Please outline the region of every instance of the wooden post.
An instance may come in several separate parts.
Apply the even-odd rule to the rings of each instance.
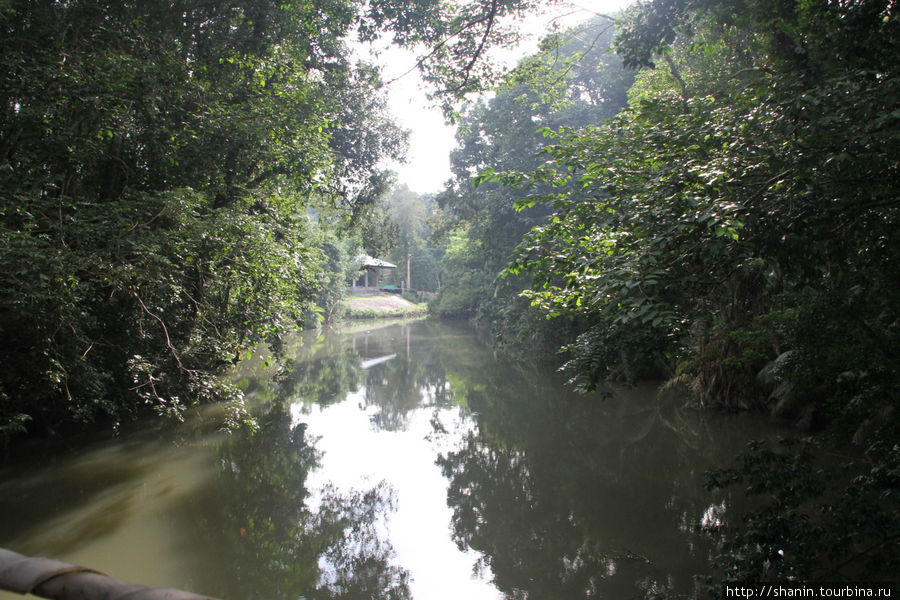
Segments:
[[[406,277],[407,289],[413,289],[412,280],[411,281],[410,260],[411,254],[407,253]]]

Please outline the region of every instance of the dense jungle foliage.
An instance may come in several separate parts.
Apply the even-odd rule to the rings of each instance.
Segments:
[[[542,152],[552,141],[541,133],[540,128],[581,127],[603,122],[623,109],[634,74],[626,70],[612,48],[615,29],[609,20],[595,20],[566,35],[553,35],[544,40],[538,53],[522,61],[493,98],[476,103],[463,115],[457,135],[458,147],[450,156],[454,176],[449,186],[437,197],[446,217],[440,232],[445,240],[444,285],[434,310],[441,315],[470,314],[491,326],[500,339],[542,345],[562,342],[578,330],[570,324],[548,323],[540,312],[529,309],[529,301],[519,296],[530,280],[524,276],[497,280],[512,259],[513,251],[531,228],[545,221],[550,211],[542,205],[516,211],[516,202],[523,190],[494,183],[476,184],[476,175],[492,172],[536,168],[547,160]]]
[[[529,0],[446,3],[418,0],[163,3],[12,0],[0,4],[0,333],[0,444],[20,433],[55,433],[74,423],[117,422],[147,410],[177,415],[197,401],[240,397],[213,376],[263,341],[276,351],[285,332],[333,315],[358,245],[410,260],[412,284],[441,291],[433,307],[439,315],[475,315],[506,340],[560,345],[572,383],[588,391],[607,381],[659,376],[687,390],[701,408],[769,410],[806,430],[829,430],[828,451],[842,459],[823,461],[823,439],[749,448],[736,467],[710,475],[711,487],[740,485],[760,502],[741,524],[712,528],[722,543],[715,559],[725,579],[891,579],[898,570],[898,401],[900,397],[900,198],[900,5],[892,0],[647,0],[615,20],[601,17],[569,35],[552,35],[495,90],[461,111],[453,181],[432,203],[390,186],[381,161],[403,154],[404,134],[386,118],[379,70],[351,57],[350,38],[429,47],[419,66],[448,115],[461,94],[481,89],[497,75],[482,53],[516,36],[500,19],[533,6]]]
[[[487,47],[516,38],[515,30],[499,24],[501,17],[528,4],[517,0],[459,4],[336,1],[323,3],[258,1],[192,3],[13,0],[0,4],[0,96],[0,328],[6,341],[0,353],[0,441],[22,432],[51,433],[71,422],[105,421],[113,424],[146,408],[177,415],[195,401],[234,396],[211,377],[217,367],[237,360],[261,340],[276,349],[282,334],[312,320],[332,316],[352,257],[354,232],[388,184],[379,164],[402,153],[405,135],[386,118],[381,78],[376,68],[354,59],[349,43],[388,37],[399,44],[435,47],[421,67],[427,78],[444,84],[436,93],[446,106],[459,94],[482,85],[491,68],[478,58]]]
[[[447,255],[462,289],[443,292],[439,308],[471,311],[513,335],[551,339],[563,331],[565,368],[575,385],[590,391],[604,382],[656,376],[688,391],[698,406],[731,410],[764,409],[789,419],[801,430],[829,429],[832,441],[794,442],[785,447],[753,446],[736,467],[710,476],[713,488],[741,484],[763,507],[722,537],[721,572],[735,580],[823,579],[859,576],[890,579],[897,570],[898,404],[900,397],[900,289],[898,219],[900,211],[900,96],[897,58],[900,54],[900,5],[887,1],[657,0],[635,4],[621,19],[614,47],[626,66],[638,70],[631,86],[612,68],[606,76],[628,89],[622,112],[580,118],[565,112],[592,105],[563,56],[582,56],[555,50],[531,60],[542,61],[544,79],[556,77],[571,100],[563,109],[521,97],[532,89],[514,82],[487,105],[470,110],[454,161],[457,177],[442,199],[456,218]],[[524,116],[526,135],[492,129],[519,109]],[[526,317],[514,295],[520,290],[534,314],[549,319],[549,328]],[[847,444],[841,468],[824,467],[823,456],[840,451],[833,444]],[[552,106],[550,116],[529,108]],[[507,159],[521,149],[525,157]]]
[[[158,3],[8,2],[2,8],[3,118],[0,137],[0,188],[3,192],[0,324],[6,342],[0,355],[0,431],[53,430],[70,421],[117,420],[145,405],[176,414],[191,402],[227,394],[208,373],[257,341],[275,342],[281,332],[296,325],[315,298],[318,278],[327,264],[322,242],[327,233],[305,214],[308,207],[338,203],[361,204],[381,186],[370,171],[373,160],[397,152],[402,136],[382,117],[382,107],[366,93],[378,81],[374,71],[341,58],[341,37],[351,21],[338,4],[321,13],[298,3],[249,2],[229,9],[213,3],[179,11]]]

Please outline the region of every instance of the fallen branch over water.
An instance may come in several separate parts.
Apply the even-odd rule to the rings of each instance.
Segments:
[[[140,585],[119,580],[90,569],[55,560],[43,558],[30,558],[8,550],[0,549],[0,588],[22,594],[30,594],[55,600],[146,600],[215,600],[209,597],[172,589]]]

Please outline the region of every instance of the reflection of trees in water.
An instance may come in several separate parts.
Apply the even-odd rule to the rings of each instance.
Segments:
[[[283,355],[291,358],[282,358],[277,369],[265,367],[260,356],[241,364],[235,377],[246,394],[264,402],[304,402],[325,406],[345,399],[349,393],[365,386],[365,403],[375,408],[373,423],[380,429],[395,431],[405,429],[410,412],[422,406],[451,406],[455,396],[448,383],[446,362],[452,371],[464,367],[464,362],[472,360],[473,337],[438,323],[419,322],[392,325],[344,335],[333,332],[318,336],[305,333],[290,341],[283,350]],[[365,364],[378,358],[384,361],[371,365]]]
[[[423,370],[421,363],[408,361],[404,355],[369,369],[365,390],[365,401],[367,405],[378,407],[371,420],[379,430],[398,431],[406,429],[409,413],[422,405],[423,399],[422,391],[418,384],[419,375]]]
[[[367,492],[341,496],[335,489],[327,489],[318,512],[316,521],[320,530],[341,541],[326,548],[322,556],[323,571],[318,588],[306,596],[312,599],[340,598],[400,600],[410,598],[407,572],[401,568],[389,566],[388,561],[394,555],[390,544],[378,537],[374,525],[384,513],[394,509],[393,492],[383,483]]]
[[[300,362],[295,362],[277,381],[277,392],[276,397],[280,400],[296,399],[324,406],[341,401],[352,391],[358,389],[362,376],[362,370],[359,363],[359,356],[352,348],[342,347],[335,353]]]
[[[287,342],[276,362],[277,367],[272,367],[260,356],[255,356],[252,360],[241,363],[233,377],[247,396],[255,398],[259,401],[276,403],[287,402],[299,399],[324,406],[344,399],[348,393],[358,389],[363,372],[360,366],[360,356],[347,339],[334,334],[316,335],[312,332],[303,332]]]
[[[689,427],[681,427],[679,412],[644,401],[601,400],[562,394],[557,387],[525,373],[496,375],[486,389],[469,388],[466,401],[478,416],[479,432],[470,434],[457,450],[441,456],[438,462],[449,481],[448,503],[453,509],[454,536],[460,548],[471,548],[483,553],[483,566],[491,569],[496,586],[511,597],[634,597],[641,589],[673,588],[683,594],[692,590],[691,574],[704,570],[710,543],[694,528],[684,526],[685,518],[696,521],[710,502],[702,487],[704,456],[683,442],[697,433]]]
[[[261,420],[262,426],[258,431],[244,430],[234,432],[222,442],[219,452],[220,467],[217,477],[211,481],[203,500],[192,508],[192,517],[208,547],[199,555],[214,558],[216,565],[199,565],[198,571],[209,579],[198,586],[214,596],[269,599],[305,597],[315,599],[387,598],[400,600],[409,597],[406,571],[389,563],[394,552],[389,543],[378,537],[378,517],[394,507],[390,489],[382,485],[365,492],[342,494],[333,489],[325,490],[317,508],[310,509],[305,483],[309,471],[317,466],[319,456],[306,435],[304,425],[292,426],[288,411],[274,407]]]
[[[511,597],[634,596],[635,583],[684,591],[691,589],[685,574],[701,570],[707,559],[706,540],[695,524],[712,501],[702,492],[702,465],[717,452],[695,420],[676,410],[662,410],[649,397],[630,402],[580,397],[560,391],[561,384],[540,369],[515,370],[498,361],[465,330],[427,322],[386,327],[339,338],[326,337],[308,345],[274,385],[272,398],[326,405],[363,385],[375,427],[394,431],[404,429],[412,413],[423,406],[439,407],[460,404],[478,415],[478,433],[470,435],[458,449],[441,457],[439,463],[449,481],[448,501],[454,510],[454,531],[457,544],[480,551],[499,588]],[[275,534],[258,525],[264,541],[253,547],[271,550],[271,562],[284,572],[278,556],[301,557],[311,571],[295,575],[294,590],[310,597],[379,597],[407,593],[404,573],[389,566],[390,549],[373,533],[377,512],[391,509],[383,487],[370,494],[326,500],[318,513],[286,509],[296,527],[278,523]],[[297,466],[284,478],[290,490],[302,491],[307,471],[315,461],[315,455],[297,457]],[[306,495],[268,491],[296,508],[302,506]],[[275,444],[291,427],[285,422],[272,442],[245,437],[242,443]],[[254,483],[258,491],[282,484],[266,473],[268,484]],[[228,455],[249,453],[235,446]],[[300,430],[300,447],[308,448]],[[286,469],[271,465],[274,470],[275,476]]]
[[[418,322],[373,331],[365,340],[357,340],[356,347],[366,349],[369,358],[394,355],[391,359],[367,369],[365,383],[365,403],[376,408],[371,420],[379,430],[398,431],[405,429],[411,412],[424,406],[434,407],[449,406],[452,402],[452,395],[448,385],[444,363],[460,343],[471,344],[471,338],[457,339],[445,339],[431,331],[423,339],[420,332],[433,329],[429,324]]]

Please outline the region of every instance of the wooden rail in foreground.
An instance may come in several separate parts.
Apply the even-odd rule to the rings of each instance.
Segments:
[[[21,594],[30,594],[55,600],[216,600],[209,597],[172,589],[140,585],[119,580],[90,569],[55,560],[43,558],[32,558],[4,549],[0,549],[0,588]]]

